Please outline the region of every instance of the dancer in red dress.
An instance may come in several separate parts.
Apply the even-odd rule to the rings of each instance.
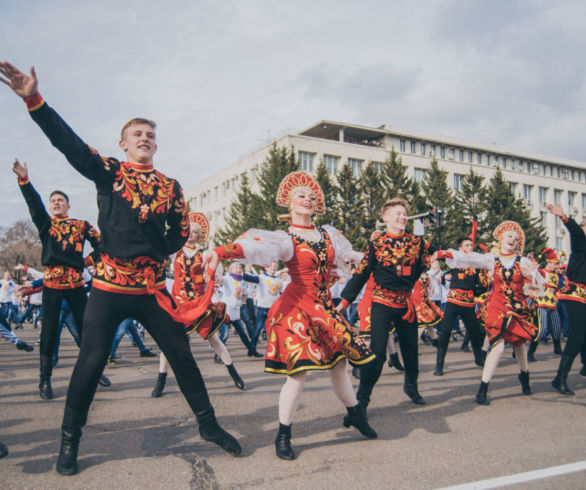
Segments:
[[[205,288],[203,260],[205,252],[198,248],[198,244],[205,246],[209,236],[209,222],[203,213],[189,213],[190,233],[187,243],[176,254],[173,265],[174,273],[174,280],[171,295],[176,303],[180,305],[204,296]],[[237,388],[244,389],[244,383],[237,371],[226,347],[219,338],[217,332],[226,317],[224,303],[211,303],[206,314],[197,321],[187,327],[187,333],[190,334],[196,331],[203,339],[207,340],[218,356],[226,366]],[[155,387],[152,392],[152,397],[160,397],[164,389],[169,368],[169,364],[165,356],[161,352],[158,377]]]
[[[375,357],[333,305],[329,288],[330,274],[334,268],[345,270],[344,260],[360,261],[361,255],[352,250],[350,243],[340,232],[329,226],[317,228],[311,222],[312,215],[325,213],[324,196],[319,184],[306,172],[293,172],[282,180],[277,197],[277,204],[289,208],[291,214],[286,216],[290,223],[289,232],[277,231],[249,230],[234,243],[215,249],[214,257],[210,259],[210,268],[214,268],[219,259],[243,258],[245,262],[265,266],[279,260],[286,263],[291,281],[269,311],[266,324],[268,339],[265,366],[265,372],[287,374],[287,379],[281,391],[279,401],[279,431],[275,442],[277,457],[290,460],[296,458],[290,444],[291,426],[301,395],[308,370],[330,370],[334,392],[346,407],[349,415],[344,422],[346,426],[354,425],[365,437],[374,438],[378,435],[367,423],[364,410],[358,403],[346,366],[346,359],[356,366],[370,362]]]
[[[449,267],[456,268],[474,267],[492,270],[492,288],[484,305],[483,316],[486,334],[490,345],[490,350],[486,358],[480,386],[476,398],[478,404],[488,405],[487,393],[488,385],[496,369],[506,343],[512,344],[520,370],[519,379],[524,395],[530,395],[528,364],[525,344],[538,336],[538,329],[532,321],[533,312],[526,300],[528,296],[535,296],[543,289],[544,279],[540,273],[537,264],[529,258],[522,256],[525,240],[525,235],[520,225],[512,221],[507,221],[500,224],[492,234],[498,243],[494,254],[465,253],[454,250],[447,251],[453,257],[445,260]]]

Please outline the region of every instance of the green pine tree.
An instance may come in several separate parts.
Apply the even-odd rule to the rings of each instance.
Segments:
[[[260,212],[260,220],[257,227],[269,230],[280,228],[286,228],[286,224],[278,222],[278,216],[287,212],[287,210],[276,205],[276,195],[280,184],[284,177],[293,171],[297,171],[299,167],[299,163],[295,155],[294,147],[288,148],[284,146],[277,147],[276,143],[272,145],[267,156],[261,166],[258,179],[259,186],[258,201]]]
[[[385,199],[381,175],[381,169],[377,163],[370,161],[362,173],[359,184],[360,193],[362,202],[362,212],[360,221],[361,237],[358,243],[358,250],[363,250],[370,235],[375,229],[378,221],[380,221],[380,211]]]
[[[448,222],[446,233],[446,246],[455,248],[457,239],[465,236],[469,236],[472,230],[472,220],[476,221],[478,227],[476,244],[479,238],[485,236],[488,230],[486,221],[487,215],[488,190],[484,182],[484,177],[477,173],[471,168],[469,173],[464,176],[460,190],[455,193],[453,211]]]
[[[392,146],[391,150],[382,165],[382,171],[381,173],[382,179],[381,183],[384,191],[384,200],[395,198],[397,197],[409,200],[412,182],[407,173],[408,167],[403,165],[401,157],[397,153]]]
[[[532,218],[530,211],[522,199],[516,198],[510,186],[506,180],[500,168],[498,168],[490,182],[488,189],[488,212],[486,220],[486,234],[483,238],[487,244],[492,244],[494,240],[492,234],[494,230],[501,222],[509,220],[516,221],[523,228],[526,240],[525,245],[525,253],[531,252],[540,253],[547,245],[547,238],[546,231],[539,218]]]
[[[354,248],[362,249],[366,243],[363,239],[363,234],[360,227],[361,216],[363,212],[360,192],[357,181],[352,174],[352,170],[348,163],[345,163],[339,171],[337,177],[337,199],[334,208],[335,215],[334,220],[334,225],[352,244]]]
[[[324,194],[324,199],[326,210],[325,215],[316,215],[313,222],[318,226],[325,224],[333,225],[334,221],[334,215],[335,213],[334,208],[336,200],[336,189],[334,183],[330,177],[323,160],[321,159],[314,172],[314,177],[320,185]]]
[[[446,234],[447,230],[446,227],[448,216],[452,216],[453,195],[452,191],[448,184],[448,172],[440,168],[437,159],[433,158],[430,163],[430,168],[426,170],[424,178],[421,184],[421,190],[426,199],[427,204],[437,209],[444,208],[444,214],[443,218],[444,224],[438,223],[434,226],[426,227],[426,238],[435,245],[441,247],[445,242]]]
[[[240,187],[236,196],[229,207],[223,228],[217,230],[213,238],[214,244],[220,244],[231,243],[241,234],[245,231],[251,228],[258,228],[263,220],[260,214],[260,200],[258,196],[251,191],[248,179],[247,174],[243,172]]]

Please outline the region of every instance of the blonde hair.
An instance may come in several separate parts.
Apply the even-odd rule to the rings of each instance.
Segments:
[[[148,119],[142,118],[134,118],[130,120],[123,126],[123,127],[121,131],[121,140],[124,140],[126,135],[126,130],[130,127],[134,125],[144,124],[148,124],[154,130],[156,130],[156,123],[153,121]]]
[[[381,216],[382,214],[383,216],[387,209],[394,207],[399,205],[404,207],[407,212],[409,208],[409,206],[408,202],[405,199],[396,197],[398,198],[393,198],[386,201],[382,206],[381,211]]]

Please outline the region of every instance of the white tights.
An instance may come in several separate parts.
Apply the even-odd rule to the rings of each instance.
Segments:
[[[290,425],[294,418],[305,382],[307,372],[301,372],[287,377],[287,379],[281,390],[279,398],[279,422],[284,425]],[[358,404],[352,383],[346,368],[346,360],[341,360],[330,372],[332,386],[335,394],[346,407],[352,407]]]
[[[232,364],[232,360],[226,347],[219,338],[218,332],[215,332],[208,340],[210,345],[226,366]],[[160,357],[159,370],[160,373],[167,373],[169,369],[169,364],[166,358],[161,351]]]
[[[482,382],[489,383],[495,371],[504,350],[505,344],[503,340],[499,340],[487,354],[482,375]],[[521,345],[513,346],[516,358],[521,371],[528,371],[527,351],[524,344]]]

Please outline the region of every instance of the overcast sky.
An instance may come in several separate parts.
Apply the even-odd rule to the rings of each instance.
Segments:
[[[145,1],[29,1],[0,2],[0,57],[25,70],[35,64],[43,96],[87,143],[106,156],[124,157],[117,145],[120,127],[131,117],[145,116],[158,122],[158,150],[154,165],[187,188],[233,162],[272,135],[305,128],[322,119],[376,126],[387,124],[584,161],[586,153],[586,1],[504,0],[366,1],[214,1],[180,0],[164,2]],[[14,157],[28,161],[30,178],[45,200],[52,189],[59,188],[71,195],[71,216],[97,221],[94,186],[70,168],[28,116],[23,103],[3,84],[0,88],[0,158],[3,196],[0,227],[29,216],[10,167]]]

